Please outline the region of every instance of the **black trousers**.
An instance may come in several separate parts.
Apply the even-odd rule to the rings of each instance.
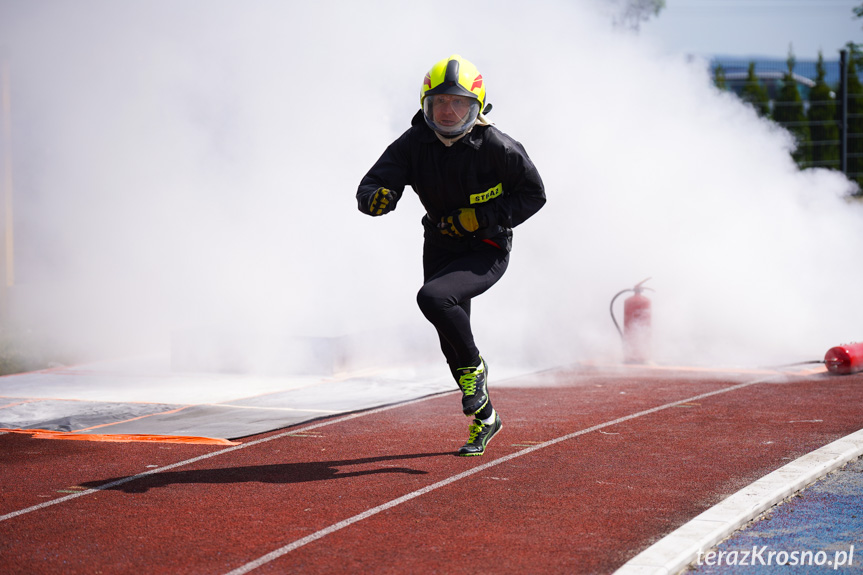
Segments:
[[[454,251],[428,240],[424,242],[423,255],[424,284],[417,294],[417,302],[423,314],[435,327],[439,336],[442,351],[452,372],[461,367],[476,366],[479,361],[479,351],[475,343],[470,322],[471,300],[489,289],[502,277],[508,266],[509,252],[493,246],[478,242],[470,250]]]

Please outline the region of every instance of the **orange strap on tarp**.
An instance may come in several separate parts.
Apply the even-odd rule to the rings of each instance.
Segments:
[[[37,439],[54,439],[111,442],[145,442],[213,445],[239,445],[241,442],[234,442],[227,439],[189,436],[130,434],[89,434],[73,432],[66,432],[37,429],[4,429],[0,428],[0,432],[28,434]]]

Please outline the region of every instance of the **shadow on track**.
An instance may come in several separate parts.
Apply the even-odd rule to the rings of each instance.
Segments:
[[[153,488],[164,487],[175,484],[222,484],[255,482],[287,484],[337,479],[384,473],[400,473],[416,475],[427,474],[427,471],[403,467],[390,466],[343,472],[339,468],[357,465],[364,465],[392,461],[445,456],[452,456],[452,452],[440,452],[386,456],[348,460],[263,465],[195,470],[156,472],[141,476],[131,476],[81,483],[81,486],[94,489],[123,491],[127,493],[144,493]]]

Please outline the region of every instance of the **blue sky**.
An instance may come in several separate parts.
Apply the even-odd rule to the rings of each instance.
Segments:
[[[659,16],[642,25],[641,34],[654,40],[666,51],[710,57],[716,55],[741,56],[786,57],[791,44],[797,59],[816,58],[821,49],[826,59],[836,59],[839,49],[849,41],[863,43],[863,19],[855,19],[852,10],[862,0],[666,0],[666,7]]]

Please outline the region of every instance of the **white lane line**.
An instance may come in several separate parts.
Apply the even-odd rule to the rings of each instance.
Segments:
[[[353,524],[443,487],[491,468],[534,452],[580,436],[644,416],[652,414],[686,403],[737,390],[769,380],[759,379],[754,381],[744,383],[702,394],[645,410],[586,428],[524,449],[455,475],[370,509],[325,528],[268,553],[238,568],[226,573],[226,575],[243,575],[312,542],[316,541]]]
[[[99,487],[90,489],[45,502],[0,516],[0,522],[33,512],[78,498],[105,490],[142,478],[155,474],[191,464],[214,457],[261,444],[273,440],[301,433],[322,427],[347,421],[355,418],[362,417],[410,405],[445,395],[460,392],[448,392],[444,394],[435,394],[406,402],[386,406],[366,411],[359,412],[291,430],[275,435],[230,447],[172,464],[152,469],[136,475],[122,478]]]
[[[682,572],[697,559],[699,552],[709,550],[766,510],[843,465],[863,455],[863,429],[807,454],[768,474],[707,510],[647,548],[619,568],[614,575],[667,575]]]

